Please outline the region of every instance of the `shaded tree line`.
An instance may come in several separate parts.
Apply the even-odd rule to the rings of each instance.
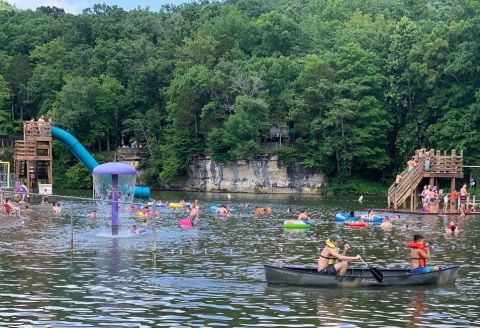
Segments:
[[[477,163],[480,158],[479,138],[480,112],[479,50],[480,6],[475,0],[438,0],[422,1],[400,0],[230,0],[222,2],[205,1],[165,7],[159,12],[142,9],[126,11],[118,7],[98,4],[77,15],[66,14],[61,8],[40,7],[35,10],[18,10],[0,0],[0,138],[12,137],[20,131],[20,121],[44,115],[71,132],[92,151],[107,150],[135,141],[148,147],[149,158],[144,164],[151,183],[172,181],[184,177],[191,155],[208,153],[218,162],[248,157],[262,151],[262,142],[272,127],[288,125],[289,139],[277,152],[285,166],[295,162],[335,177],[364,176],[376,179],[391,176],[418,147],[464,150],[468,161]],[[69,155],[61,154],[62,163],[75,164]]]

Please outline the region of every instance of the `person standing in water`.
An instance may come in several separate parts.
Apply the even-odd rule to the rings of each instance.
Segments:
[[[306,209],[302,209],[298,215],[297,218],[297,220],[307,221],[309,219],[308,216]]]

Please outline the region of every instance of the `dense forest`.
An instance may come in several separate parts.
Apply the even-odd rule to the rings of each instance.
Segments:
[[[159,13],[143,9],[127,11],[115,6],[97,5],[78,15],[67,14],[61,8],[41,7],[34,11],[17,9],[0,0],[0,138],[8,139],[18,134],[21,121],[44,115],[73,134],[91,151],[111,150],[135,141],[148,149],[149,159],[144,165],[150,183],[169,182],[184,177],[191,155],[210,154],[218,163],[262,153],[262,143],[272,127],[288,127],[288,138],[277,151],[285,166],[296,162],[334,177],[352,177],[388,178],[401,167],[417,147],[464,150],[467,162],[479,164],[480,158],[480,88],[480,3],[474,0],[229,0],[221,2],[207,1],[164,7]],[[80,175],[82,170],[67,152],[57,151],[58,177]]]

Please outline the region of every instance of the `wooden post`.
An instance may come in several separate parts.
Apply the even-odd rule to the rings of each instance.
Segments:
[[[412,213],[414,210],[414,191],[412,191],[410,197],[410,209]]]
[[[455,178],[451,178],[450,190],[453,191],[455,188],[456,183],[456,179]]]
[[[433,177],[430,177],[429,180],[429,184],[432,188],[434,186],[434,182],[435,182]]]

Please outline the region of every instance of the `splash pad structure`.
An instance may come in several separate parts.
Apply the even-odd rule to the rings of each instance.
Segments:
[[[97,166],[93,171],[94,197],[100,200],[111,201],[112,206],[111,210],[112,234],[114,236],[118,235],[119,229],[119,202],[132,202],[134,195],[137,172],[134,167],[121,163],[113,162]]]

